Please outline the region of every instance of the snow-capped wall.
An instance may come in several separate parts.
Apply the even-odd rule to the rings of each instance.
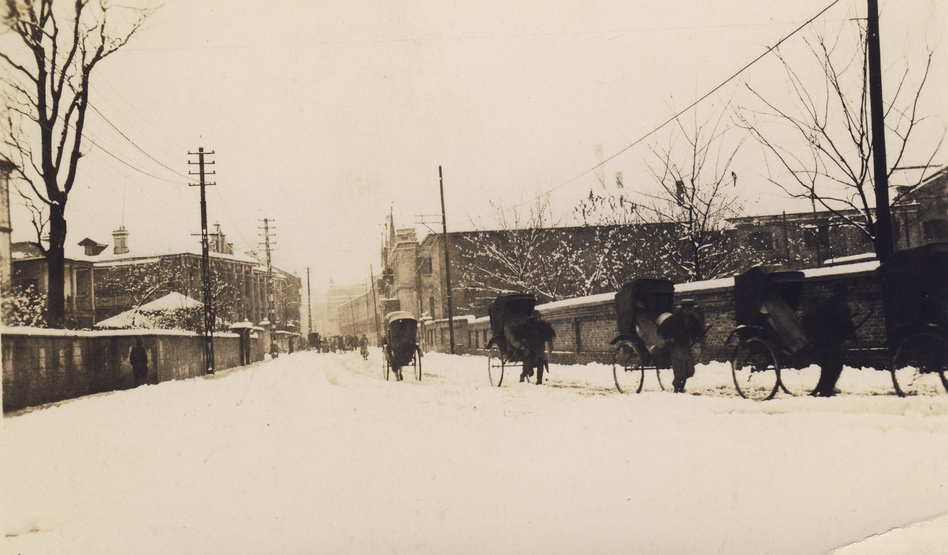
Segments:
[[[32,328],[3,328],[2,333],[3,411],[7,412],[91,394],[134,387],[132,369],[128,359],[130,349],[140,337],[148,355],[148,383],[190,378],[204,374],[203,336],[194,333],[163,330],[127,330],[104,332],[92,332],[36,329]],[[241,365],[240,338],[236,333],[214,335],[215,367],[219,370]],[[250,338],[250,360],[262,360],[264,348],[253,344],[261,340]]]
[[[805,282],[798,312],[802,314],[810,307],[830,296],[834,283],[841,282],[846,285],[855,324],[862,324],[857,331],[857,341],[847,345],[846,363],[855,366],[879,366],[885,363],[885,331],[880,282],[876,271],[879,263],[872,262],[805,271]],[[564,300],[537,306],[538,310],[553,327],[557,335],[553,345],[553,361],[563,363],[612,362],[614,347],[608,343],[618,334],[614,306],[614,293]],[[735,326],[733,277],[699,282],[676,284],[675,289],[676,302],[686,298],[694,299],[703,312],[709,329],[701,356],[704,362],[712,360],[729,360],[735,341],[727,341]],[[455,317],[455,344],[457,353],[483,353],[491,334],[489,318],[464,317],[461,327]],[[426,350],[447,352],[447,320],[425,322]]]

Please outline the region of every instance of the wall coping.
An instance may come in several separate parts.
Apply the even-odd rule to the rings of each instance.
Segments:
[[[806,279],[813,279],[830,278],[836,276],[862,274],[869,275],[877,271],[880,265],[877,260],[820,268],[801,269]],[[536,310],[543,312],[565,308],[594,306],[614,302],[616,292],[608,292],[595,295],[565,299],[548,303],[537,305]],[[674,284],[675,293],[691,293],[730,289],[734,288],[734,277],[728,277],[702,281]],[[466,320],[470,324],[477,324],[489,322],[489,316],[478,317],[468,316],[455,316],[454,320]],[[448,322],[446,318],[435,320],[426,320],[424,325]]]
[[[428,318],[419,321],[425,326],[431,325],[439,323],[447,323],[449,319],[445,318],[433,319]],[[463,315],[459,316],[453,316],[452,320],[456,322],[466,322],[470,323],[476,319],[473,315]]]
[[[133,329],[111,330],[68,330],[26,327],[14,327],[0,326],[0,334],[27,336],[66,337],[107,337],[114,336],[118,337],[141,336],[171,336],[194,337],[203,337],[203,334],[180,330],[154,329]],[[228,332],[215,332],[213,337],[239,337],[239,334]]]

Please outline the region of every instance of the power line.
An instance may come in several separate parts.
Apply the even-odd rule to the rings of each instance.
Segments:
[[[834,0],[812,17],[779,40],[772,46],[768,47],[765,51],[683,109],[617,152],[611,155],[600,162],[538,196],[548,196],[609,162],[642,142],[659,131],[708,98],[779,47],[783,43],[794,36],[837,4],[841,0]]]
[[[123,137],[126,141],[153,161],[172,172],[175,175],[188,179],[186,175],[170,167],[153,156],[142,148],[122,131],[97,108],[91,103],[91,102],[87,102],[88,107],[93,109],[105,122]]]

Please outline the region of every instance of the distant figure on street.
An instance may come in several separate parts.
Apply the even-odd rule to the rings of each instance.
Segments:
[[[142,342],[142,338],[137,338],[136,343],[131,349],[129,355],[129,360],[133,370],[133,375],[135,387],[146,384],[147,382],[147,354]]]
[[[363,359],[367,360],[369,352],[368,351],[368,344],[369,342],[366,335],[365,336],[364,332],[359,340],[360,354],[362,355]]]
[[[835,385],[842,372],[842,343],[855,338],[855,328],[852,321],[852,313],[846,299],[847,295],[846,286],[837,282],[833,287],[832,296],[813,307],[803,317],[802,324],[814,347],[821,370],[819,382],[811,395],[821,397],[830,397],[836,394]]]

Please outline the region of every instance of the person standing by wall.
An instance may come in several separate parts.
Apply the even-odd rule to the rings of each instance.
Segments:
[[[129,360],[133,370],[134,385],[137,387],[147,383],[147,354],[142,342],[142,338],[137,338],[136,343],[131,349],[129,355]]]

